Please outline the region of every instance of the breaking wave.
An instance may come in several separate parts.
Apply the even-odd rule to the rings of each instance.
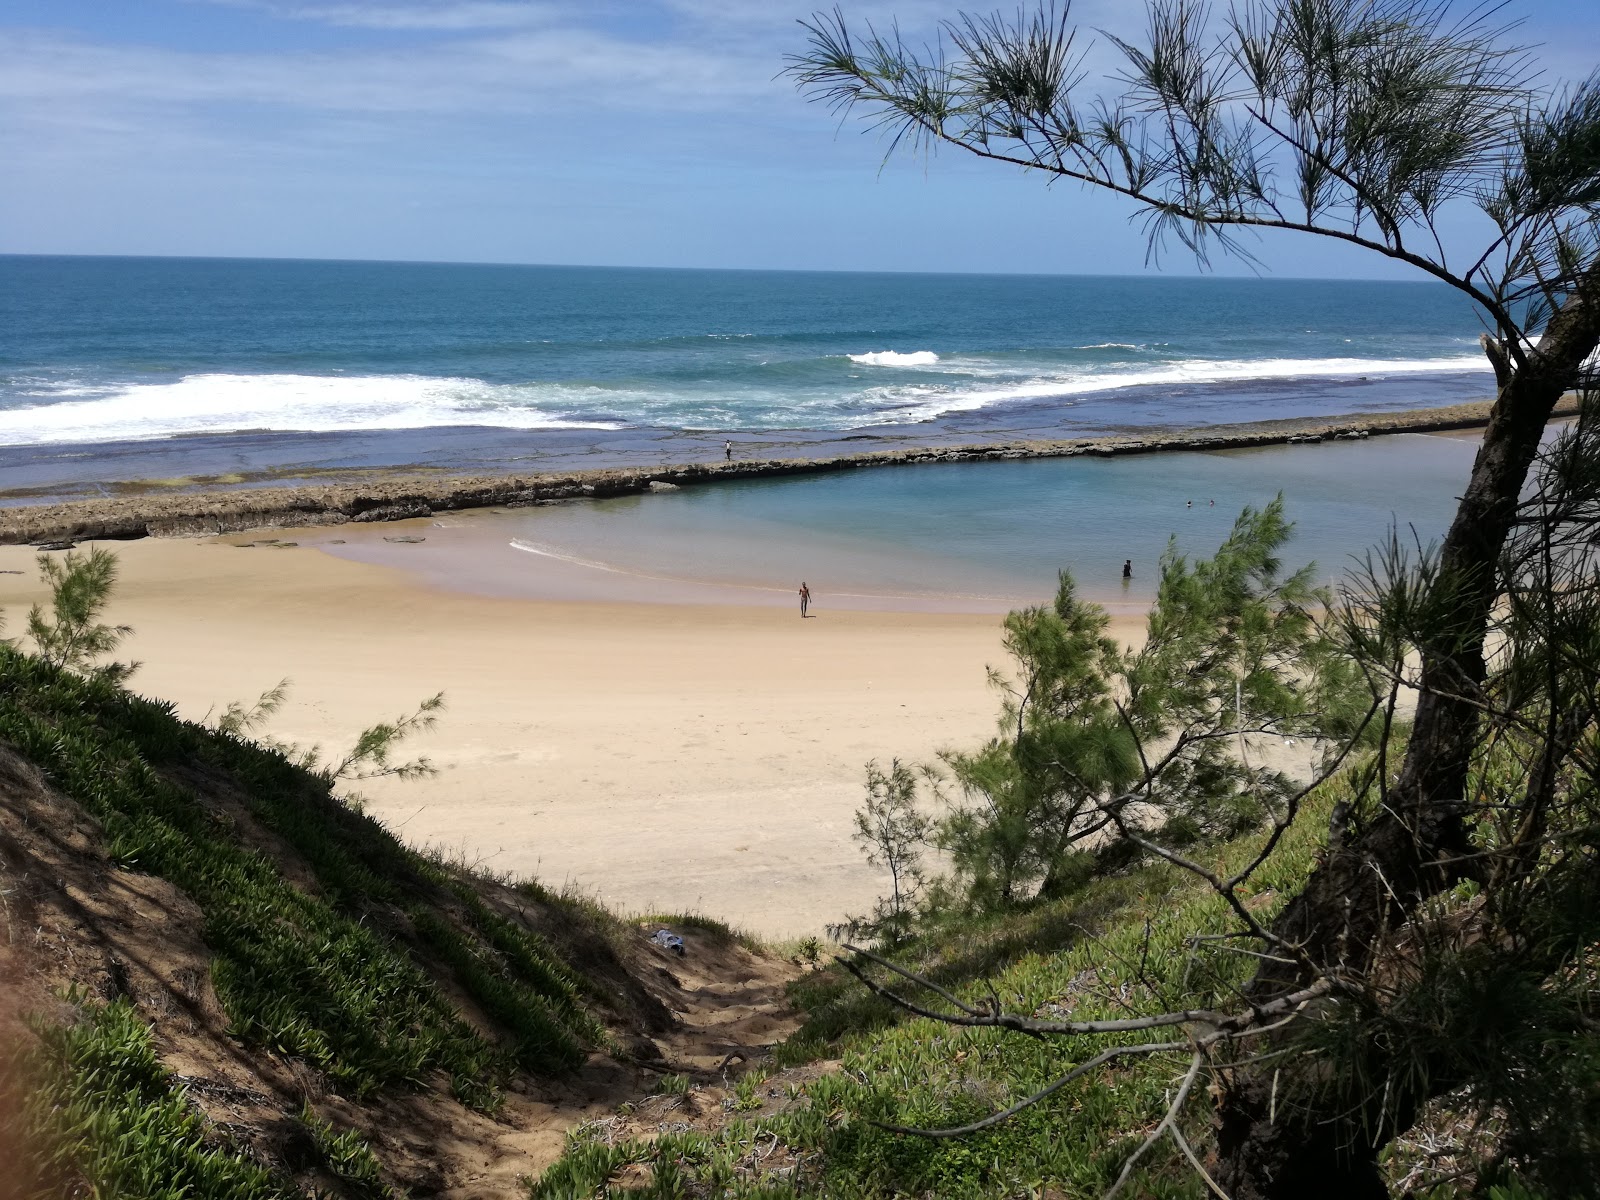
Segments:
[[[1006,404],[1077,403],[1081,397],[1140,389],[1155,391],[1266,381],[1382,379],[1430,374],[1488,374],[1480,355],[1412,359],[1304,358],[1132,360],[1095,365],[1031,357],[884,352],[849,356],[852,361],[907,369],[869,377],[844,369],[838,356],[736,364],[720,374],[617,380],[605,385],[582,380],[500,383],[471,378],[412,375],[194,374],[162,382],[11,381],[16,390],[0,399],[0,445],[43,445],[145,440],[245,432],[350,432],[475,426],[519,430],[618,430],[632,428],[724,430],[849,429],[921,422]]]
[[[354,431],[480,425],[525,429],[617,429],[622,423],[584,418],[577,410],[581,395],[571,395],[571,405],[549,405],[550,395],[514,395],[532,390],[468,379],[405,375],[359,376],[194,374],[172,382],[95,386],[58,386],[45,398],[54,402],[0,409],[0,444],[23,445],[155,439],[189,434],[252,431]]]
[[[936,365],[941,359],[937,353],[930,351],[900,352],[890,351],[880,351],[867,353],[849,355],[850,360],[860,365],[904,367],[923,367]]]

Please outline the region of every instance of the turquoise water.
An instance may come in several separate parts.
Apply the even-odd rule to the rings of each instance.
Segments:
[[[665,493],[483,514],[442,516],[420,544],[387,544],[378,532],[331,531],[318,537],[342,556],[417,570],[445,587],[548,598],[788,605],[800,580],[808,581],[820,608],[923,608],[994,612],[1051,595],[1058,570],[1070,569],[1086,593],[1115,607],[1141,609],[1153,596],[1159,558],[1172,538],[1186,555],[1214,552],[1244,506],[1264,506],[1281,492],[1296,531],[1283,559],[1292,567],[1315,561],[1321,580],[1336,581],[1394,525],[1425,544],[1444,534],[1477,447],[1473,438],[1410,434],[1371,440],[1243,451],[928,465],[732,482]],[[1134,578],[1124,585],[1119,572],[1124,559],[1134,560]]]
[[[1451,291],[1434,283],[751,272],[290,261],[0,256],[0,446],[33,447],[212,438],[218,462],[280,465],[306,453],[292,435],[325,434],[316,461],[366,463],[387,434],[411,461],[425,459],[435,446],[474,429],[538,450],[540,435],[589,434],[632,445],[689,430],[756,438],[782,430],[845,436],[932,426],[978,434],[1020,428],[1074,432],[1448,403],[1489,390],[1474,312]]]
[[[0,473],[11,488],[84,495],[113,480],[231,472],[314,476],[333,467],[403,465],[472,469],[567,467],[719,457],[725,439],[741,454],[823,453],[909,443],[1071,434],[1437,405],[1488,392],[1473,313],[1442,285],[1278,280],[833,274],[273,261],[0,257]],[[476,517],[417,548],[351,534],[344,554],[392,559],[489,590],[686,599],[718,594],[783,603],[803,577],[824,603],[999,607],[1049,594],[1057,569],[1070,567],[1095,593],[1136,604],[1146,599],[1169,536],[1192,554],[1212,551],[1241,507],[1284,493],[1299,528],[1292,557],[1335,575],[1395,519],[1430,539],[1441,533],[1471,460],[1469,440],[1405,436],[1266,451],[928,466],[737,482],[645,497]],[[1126,592],[1119,577],[1125,557],[1136,565]]]

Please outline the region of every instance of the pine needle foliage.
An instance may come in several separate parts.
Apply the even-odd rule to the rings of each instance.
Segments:
[[[886,772],[873,761],[866,766],[866,804],[856,812],[854,840],[861,847],[869,863],[889,871],[891,892],[877,903],[871,916],[850,919],[833,932],[883,941],[892,945],[907,934],[925,880],[922,863],[924,850],[935,821],[918,805],[917,773],[896,758]]]
[[[1146,217],[1153,256],[1173,237],[1205,263],[1215,248],[1249,258],[1243,235],[1279,231],[1332,239],[1415,269],[1472,300],[1497,391],[1472,469],[1443,542],[1412,554],[1393,536],[1342,606],[1343,638],[1378,751],[1345,807],[1332,813],[1325,853],[1269,927],[1242,902],[1238,888],[1269,864],[1298,810],[1286,797],[1256,861],[1226,878],[1185,855],[1171,825],[1158,841],[1116,821],[1121,836],[1206,880],[1230,905],[1258,964],[1234,1015],[1253,1052],[1216,1076],[1215,1189],[1241,1200],[1290,1200],[1319,1191],[1369,1199],[1387,1194],[1379,1163],[1385,1145],[1448,1094],[1507,1129],[1505,1168],[1570,1193],[1584,1174],[1561,1166],[1593,1145],[1593,1134],[1547,1140],[1483,1069],[1428,1045],[1426,1013],[1454,989],[1449,971],[1418,966],[1470,961],[1438,906],[1472,883],[1485,899],[1461,936],[1497,951],[1467,977],[1557,996],[1567,974],[1586,980],[1594,946],[1535,932],[1575,928],[1554,914],[1593,879],[1597,644],[1593,418],[1579,418],[1577,439],[1553,456],[1542,454],[1546,425],[1564,393],[1594,390],[1600,339],[1600,72],[1567,87],[1544,80],[1492,5],[1464,9],[1439,0],[1251,0],[1223,9],[1187,0],[1150,0],[1143,37],[1106,35],[1123,64],[1112,79],[1089,81],[1066,5],[1047,3],[992,17],[956,15],[929,47],[828,12],[804,22],[809,45],[790,60],[791,77],[816,100],[864,116],[897,146],[946,147],[1119,195]],[[1296,1059],[1295,1103],[1280,1108],[1281,1054],[1326,1016],[1329,1024],[1389,1021],[1382,1036],[1348,1038],[1345,1053]],[[1510,1047],[1556,1019],[1547,1003],[1526,1004],[1527,1020],[1496,1042]],[[1416,697],[1401,762],[1388,758],[1403,695]],[[1175,1103],[1151,1136],[1184,1145]],[[1276,1005],[1310,1007],[1280,1029],[1261,1024]],[[1467,250],[1456,216],[1475,209],[1481,240]],[[1007,1013],[1008,1028],[1042,1032],[1025,1017]],[[1500,1186],[1485,1162],[1476,1185]]]
[[[407,761],[396,761],[393,757],[400,745],[411,737],[433,728],[446,705],[442,691],[422,701],[416,709],[389,722],[380,722],[364,729],[347,752],[329,760],[321,746],[301,747],[262,733],[262,727],[281,710],[287,700],[291,683],[287,677],[260,694],[254,702],[231,701],[213,721],[209,714],[201,721],[222,733],[237,737],[252,736],[261,744],[278,751],[299,767],[330,784],[388,777],[409,780],[431,777],[439,770],[426,755]]]
[[[1250,259],[1244,234],[1274,230],[1331,237],[1402,262],[1464,292],[1483,310],[1518,368],[1531,346],[1526,330],[1540,328],[1568,298],[1583,291],[1600,253],[1600,73],[1566,88],[1546,85],[1496,6],[1462,8],[1433,0],[1257,0],[1222,10],[1190,0],[1153,0],[1142,37],[1102,34],[1122,58],[1111,78],[1091,79],[1070,4],[1051,1],[1007,14],[953,16],[931,46],[913,46],[895,29],[851,24],[839,7],[803,21],[809,45],[789,58],[788,73],[808,96],[886,133],[891,149],[947,147],[1116,193],[1143,211],[1155,256],[1170,237],[1206,262],[1213,248]],[[1488,217],[1495,234],[1477,257],[1447,255],[1442,223],[1455,205],[1471,205]]]
[[[25,625],[39,656],[59,668],[120,684],[137,669],[138,664],[106,663],[97,661],[114,652],[132,629],[128,625],[107,625],[100,619],[115,587],[118,569],[115,554],[95,546],[85,556],[70,550],[60,559],[41,554],[37,559],[42,579],[51,588],[50,606],[33,605]]]
[[[320,749],[315,747],[300,754],[297,761],[299,765],[331,782],[384,778],[417,779],[437,774],[437,768],[425,755],[405,762],[395,762],[392,756],[400,744],[410,737],[433,727],[446,704],[442,691],[422,701],[414,711],[402,715],[389,722],[380,722],[363,730],[350,750],[338,759],[322,762]]]
[[[1161,562],[1159,591],[1143,646],[1126,650],[1106,635],[1109,618],[1101,607],[1078,596],[1070,574],[1062,573],[1054,603],[1015,610],[1004,621],[1004,645],[1014,664],[1010,673],[991,669],[990,682],[1001,694],[997,735],[977,749],[942,754],[945,776],[925,768],[928,789],[946,808],[932,836],[952,864],[956,883],[930,892],[929,907],[1003,908],[1066,895],[1092,875],[1142,852],[1124,833],[1148,829],[1166,845],[1182,847],[1232,836],[1263,821],[1295,788],[1287,776],[1251,763],[1241,747],[1246,736],[1305,739],[1309,747],[1341,745],[1359,724],[1364,709],[1358,675],[1313,615],[1332,604],[1331,593],[1313,586],[1313,566],[1285,573],[1280,556],[1292,533],[1280,498],[1259,510],[1246,508],[1215,555],[1193,562],[1170,547]],[[882,804],[869,766],[869,804],[857,818],[879,828]],[[918,777],[903,769],[902,789],[915,789]]]
[[[236,736],[243,736],[255,732],[280,710],[287,699],[292,680],[285,678],[272,687],[262,692],[255,701],[248,704],[242,701],[230,701],[212,724],[219,732]]]

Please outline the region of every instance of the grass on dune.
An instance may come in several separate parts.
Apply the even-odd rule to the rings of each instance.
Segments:
[[[339,1181],[341,1192],[352,1200],[391,1200],[397,1193],[383,1181],[381,1164],[360,1134],[354,1130],[338,1131],[307,1105],[302,1107],[297,1119],[307,1132],[321,1167]]]
[[[961,1029],[905,1016],[835,967],[797,982],[791,995],[809,1014],[808,1022],[775,1055],[780,1066],[824,1056],[842,1058],[842,1069],[811,1081],[800,1101],[774,1116],[735,1120],[713,1135],[683,1133],[650,1141],[607,1143],[582,1129],[563,1159],[530,1186],[532,1200],[602,1194],[631,1165],[649,1176],[640,1194],[661,1197],[727,1195],[749,1200],[796,1193],[849,1200],[897,1196],[981,1197],[1098,1196],[1112,1183],[1126,1157],[1159,1118],[1184,1065],[1177,1057],[1133,1059],[1105,1067],[991,1131],[939,1141],[887,1132],[873,1122],[929,1127],[953,1126],[987,1115],[1038,1089],[1112,1043],[1104,1038],[1030,1039],[987,1029]],[[1156,1009],[1180,994],[1187,1006],[1204,1004],[1246,979],[1254,963],[1242,955],[1196,954],[1191,938],[1229,927],[1225,905],[1191,876],[1162,863],[1095,880],[1074,896],[1001,916],[950,920],[897,951],[895,958],[972,1002],[993,994],[1010,1010],[1096,1020]],[[1299,886],[1322,839],[1322,820],[1340,785],[1327,784],[1259,876],[1254,895],[1265,913]],[[1205,1194],[1205,1185],[1164,1144],[1144,1157],[1126,1194],[1188,1200]],[[1234,865],[1259,844],[1248,836],[1214,851],[1218,860]],[[1187,1117],[1197,1131],[1207,1118],[1199,1097]],[[1158,996],[1135,981],[1140,975],[1157,982]]]
[[[79,1195],[177,1200],[181,1197],[228,1197],[240,1200],[285,1200],[302,1195],[295,1187],[217,1136],[171,1080],[157,1057],[150,1030],[126,1000],[106,1004],[80,1004],[78,1021],[63,1025],[37,1024],[38,1040],[27,1053],[0,1062],[0,1093],[18,1099],[8,1118],[16,1120],[36,1152],[7,1164],[9,1194],[21,1197]]]
[[[583,1003],[585,984],[537,934],[491,911],[463,877],[399,844],[382,826],[333,800],[326,786],[271,749],[178,719],[170,707],[55,668],[0,645],[0,737],[39,767],[57,788],[81,803],[100,823],[107,852],[117,865],[168,879],[202,909],[214,985],[235,1035],[248,1045],[304,1059],[344,1093],[360,1098],[386,1087],[425,1087],[441,1072],[464,1102],[479,1108],[494,1108],[503,1079],[513,1067],[552,1074],[576,1067],[605,1034]],[[245,844],[231,819],[196,793],[201,785],[234,793],[253,818],[287,843],[316,876],[312,889],[296,887],[269,856]],[[433,979],[442,964],[504,1035],[494,1037],[469,1023]]]
[[[11,1196],[43,1196],[146,1197],[163,1200],[197,1197],[226,1197],[241,1200],[301,1200],[305,1194],[287,1175],[263,1165],[208,1122],[159,1061],[151,1030],[126,998],[99,1004],[73,992],[65,998],[75,1007],[76,1019],[62,1024],[34,1021],[38,1039],[29,1049],[0,1063],[0,1094],[16,1100],[12,1113],[32,1151],[9,1165]],[[340,1131],[305,1105],[295,1119],[305,1129],[314,1165],[337,1182],[340,1194],[355,1200],[390,1200],[396,1193],[384,1182],[379,1161],[358,1131]]]

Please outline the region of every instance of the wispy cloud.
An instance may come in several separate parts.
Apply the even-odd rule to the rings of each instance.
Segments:
[[[0,30],[0,99],[35,104],[96,99],[120,104],[213,105],[236,103],[287,109],[368,112],[496,113],[588,109],[704,110],[773,94],[771,63],[721,49],[640,43],[577,27],[511,31],[492,38],[456,39],[424,46],[260,53],[214,52],[88,42],[52,34]]]
[[[353,28],[452,32],[493,30],[545,24],[563,17],[562,6],[540,0],[417,0],[395,3],[295,3],[282,0],[193,0],[202,3],[257,10],[283,19],[306,21]]]
[[[924,263],[935,244],[947,263],[987,266],[970,214],[1058,212],[1059,194],[954,154],[877,169],[883,144],[802,101],[778,71],[805,40],[795,21],[834,0],[298,0],[142,0],[139,25],[82,18],[96,7],[79,1],[33,29],[0,15],[0,246],[42,249],[513,256],[550,261]],[[996,0],[841,0],[851,22],[898,26],[909,41],[923,42],[959,9],[1013,8]],[[1109,43],[1091,33],[1102,26],[1137,37],[1145,15],[1133,0],[1076,0],[1072,13],[1098,45],[1088,70],[1098,77],[1116,65]],[[1036,249],[1028,248],[1011,265],[1037,270]],[[1584,36],[1565,39],[1581,57]],[[742,235],[753,249],[728,248]]]

